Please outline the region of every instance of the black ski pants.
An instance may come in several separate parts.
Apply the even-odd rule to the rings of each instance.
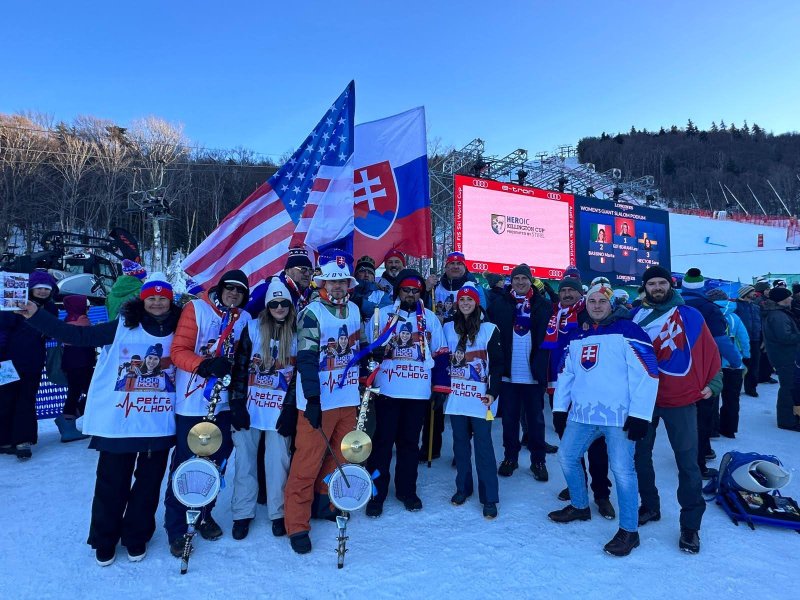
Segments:
[[[93,548],[107,550],[114,549],[119,541],[129,549],[140,548],[150,540],[156,528],[155,514],[159,503],[161,485],[166,471],[169,449],[159,451],[114,453],[100,450],[96,473],[96,481],[91,513],[90,533],[87,541]]]

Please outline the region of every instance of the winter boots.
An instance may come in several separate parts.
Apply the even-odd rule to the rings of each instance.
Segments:
[[[544,462],[539,463],[531,463],[530,470],[532,471],[534,479],[538,481],[544,482],[548,482],[549,476],[548,471]]]
[[[212,515],[209,513],[204,518],[202,522],[196,528],[197,530],[203,538],[210,541],[214,541],[222,537],[223,533],[221,528],[214,519]]]
[[[611,520],[615,519],[616,515],[615,510],[612,504],[608,498],[604,498],[600,499],[596,499],[595,502],[598,508],[599,513],[603,518]]]
[[[284,518],[280,517],[272,520],[272,526],[271,524],[272,533],[274,537],[280,537],[285,536],[287,532],[286,530]]]
[[[570,504],[562,509],[549,513],[548,517],[555,522],[562,523],[568,523],[576,520],[587,521],[591,519],[591,512],[589,507],[581,509],[577,508]]]
[[[303,531],[290,536],[290,541],[292,549],[299,554],[305,554],[311,552],[312,548],[311,540],[307,531]]]
[[[518,462],[505,459],[501,462],[498,471],[498,475],[505,477],[510,477],[513,473],[518,467]]]
[[[679,542],[679,548],[684,551],[691,554],[698,554],[700,550],[700,542],[699,533],[697,530],[685,528],[681,528],[681,532]]]
[[[638,532],[629,532],[620,528],[613,538],[604,547],[604,551],[608,554],[621,557],[629,555],[632,550],[640,545],[640,540]]]
[[[644,506],[640,506],[638,513],[638,525],[641,526],[649,522],[654,521],[652,522],[659,521],[661,517],[660,510],[656,509],[651,509]]]
[[[75,423],[75,419],[67,419],[64,415],[60,415],[53,420],[58,428],[61,435],[61,442],[64,443],[85,439],[91,436],[82,434],[77,428]]]
[[[246,538],[249,532],[249,529],[252,518],[247,518],[243,519],[233,520],[232,537],[236,540],[242,540]]]
[[[32,458],[31,443],[22,443],[16,445],[16,455],[18,459],[22,460],[26,460]]]
[[[483,516],[488,520],[492,520],[496,518],[498,514],[497,506],[496,503],[485,503],[483,506]]]

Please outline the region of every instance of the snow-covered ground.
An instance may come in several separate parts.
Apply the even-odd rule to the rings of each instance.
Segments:
[[[684,272],[692,267],[699,267],[705,276],[752,284],[752,277],[773,273],[800,273],[800,251],[786,251],[786,228],[751,224],[670,213],[670,232],[672,267],[673,272]],[[764,235],[764,246],[760,249],[757,244],[759,233]]]
[[[380,519],[372,520],[359,513],[351,519],[349,549],[344,570],[336,570],[336,529],[333,523],[312,522],[313,553],[301,557],[292,552],[287,539],[273,537],[262,505],[247,540],[237,542],[231,538],[230,485],[223,490],[215,514],[226,535],[216,543],[199,539],[186,576],[179,575],[179,561],[169,554],[165,533],[159,526],[143,563],[130,563],[120,547],[115,565],[98,568],[86,540],[97,453],[86,449],[87,442],[61,443],[52,421],[42,421],[33,459],[24,463],[11,456],[0,456],[0,598],[274,598],[577,598],[635,598],[796,597],[798,533],[774,528],[734,526],[719,507],[709,503],[701,531],[702,551],[696,557],[678,551],[678,506],[675,498],[676,470],[663,426],[659,431],[655,454],[656,473],[662,500],[662,520],[641,528],[642,545],[626,558],[607,557],[601,549],[617,530],[618,521],[605,521],[595,512],[590,522],[561,525],[548,521],[547,513],[564,505],[555,496],[565,485],[555,456],[548,456],[549,483],[535,482],[528,468],[530,458],[523,452],[520,469],[510,478],[500,480],[499,518],[492,522],[483,519],[476,496],[460,507],[450,505],[455,475],[448,427],[444,454],[430,470],[420,467],[419,494],[425,505],[421,512],[409,513],[391,496]],[[775,428],[775,385],[760,385],[761,398],[742,397],[740,433],[736,440],[718,439],[713,444],[718,457],[733,449],[776,454],[796,476],[800,435]],[[502,451],[501,424],[494,424],[495,449],[499,459]],[[800,499],[800,480],[796,479],[783,491]],[[555,433],[548,427],[548,440],[556,443]]]

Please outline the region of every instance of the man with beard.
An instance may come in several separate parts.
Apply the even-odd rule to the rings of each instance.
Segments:
[[[277,275],[283,284],[288,288],[293,302],[298,313],[310,302],[311,288],[311,279],[314,272],[314,266],[307,250],[303,247],[289,248],[286,264],[283,271]],[[257,318],[265,306],[265,298],[271,277],[253,289],[250,299],[245,309],[253,318]]]
[[[352,430],[355,420],[355,407],[359,405],[359,366],[354,360],[342,361],[337,357],[329,362],[324,341],[361,330],[359,310],[349,299],[351,290],[357,283],[351,275],[352,257],[343,251],[332,249],[320,256],[321,274],[314,278],[320,294],[298,316],[296,407],[285,403],[283,410],[298,411],[295,443],[296,447],[285,490],[285,523],[292,549],[300,555],[311,551],[310,518],[330,519],[339,514],[331,506],[325,477],[334,471],[337,462],[345,462],[340,445],[346,433]],[[348,353],[358,354],[360,341],[356,336],[349,348]],[[327,453],[328,443],[336,456]]]
[[[547,391],[552,408],[556,385],[564,353],[572,332],[590,319],[586,313],[581,281],[574,277],[566,277],[559,283],[559,302],[553,309],[541,347],[548,355]],[[588,450],[589,470],[593,495],[600,513],[604,518],[611,519],[615,518],[615,510],[609,499],[611,483],[608,478],[608,456],[605,436],[600,436],[591,443]],[[571,500],[568,486],[558,494],[558,498],[563,501]],[[586,468],[585,462],[582,458],[581,462],[585,476]]]
[[[504,458],[498,470],[499,475],[509,477],[518,467],[518,456],[521,448],[520,437],[520,413],[523,406],[528,420],[528,448],[531,453],[531,470],[536,480],[546,482],[549,477],[545,462],[546,449],[543,404],[546,379],[546,354],[540,348],[551,312],[551,303],[542,297],[533,286],[533,277],[529,266],[521,263],[511,271],[511,290],[502,296],[496,296],[488,311],[489,321],[497,326],[504,351],[504,368],[499,402],[503,425]]]
[[[659,370],[659,385],[653,417],[644,439],[637,442],[635,462],[642,505],[639,510],[639,526],[660,519],[660,501],[655,482],[652,453],[659,421],[663,419],[676,461],[679,479],[677,495],[681,508],[679,549],[696,555],[700,549],[699,531],[705,506],[702,490],[702,480],[698,461],[697,402],[721,391],[721,359],[714,340],[699,311],[688,306],[672,287],[670,272],[658,264],[648,268],[643,275],[644,297],[641,305],[632,314],[632,320],[644,329],[653,343]]]
[[[376,280],[377,285],[389,294],[393,294],[396,287],[399,281],[399,272],[406,267],[406,260],[405,255],[396,248],[392,248],[386,254],[383,262],[385,269],[381,277]]]
[[[443,406],[447,393],[447,348],[440,323],[433,312],[424,307],[421,296],[426,284],[420,273],[413,269],[404,269],[399,274],[395,291],[396,305],[380,308],[378,330],[382,334],[394,313],[404,320],[394,326],[398,339],[397,346],[406,350],[409,343],[413,345],[413,352],[395,350],[391,356],[384,356],[383,347],[373,352],[375,359],[381,362],[375,381],[381,392],[375,399],[376,428],[373,443],[373,450],[368,463],[368,471],[380,473],[375,480],[376,493],[366,506],[367,515],[376,519],[381,515],[388,492],[393,448],[396,447],[395,486],[397,497],[408,511],[420,511],[423,504],[417,494],[418,442],[423,422],[430,406],[429,400],[433,394],[434,405]],[[369,341],[374,342],[376,338],[373,323],[367,322],[366,333]]]

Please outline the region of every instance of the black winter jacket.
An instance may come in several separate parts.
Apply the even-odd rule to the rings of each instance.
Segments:
[[[21,315],[8,311],[2,311],[0,315],[0,361],[11,360],[14,367],[21,377],[40,375],[46,359],[45,336],[41,332],[30,325]],[[48,300],[40,308],[39,312],[46,312],[55,318],[57,310],[53,302]]]
[[[540,349],[552,311],[552,303],[541,296],[534,288],[531,311],[531,348],[530,363],[533,376],[539,384],[546,384],[547,380],[548,351]],[[516,301],[509,291],[502,294],[491,294],[488,312],[488,320],[498,326],[503,349],[504,365],[503,376],[510,377],[513,345],[513,326],[516,309]]]
[[[773,366],[777,367],[790,365],[794,364],[794,358],[800,348],[800,330],[791,315],[790,310],[779,305],[771,300],[765,300],[762,305],[762,317],[764,341],[768,357]]]

